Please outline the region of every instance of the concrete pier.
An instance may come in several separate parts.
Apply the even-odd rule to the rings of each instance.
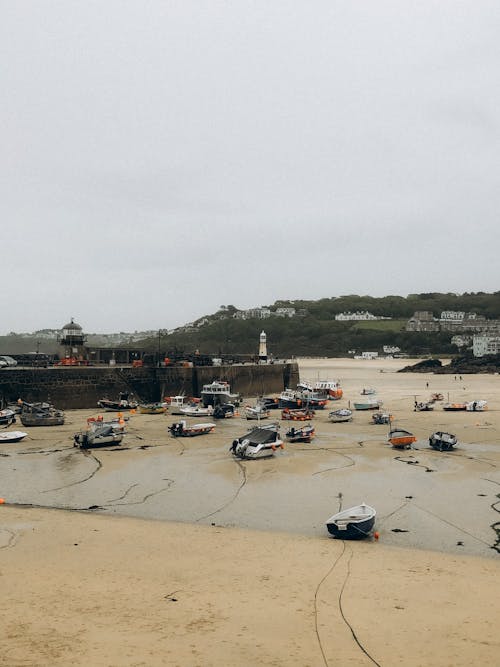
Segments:
[[[299,380],[299,370],[296,362],[271,364],[250,364],[219,366],[185,367],[174,366],[134,368],[130,366],[28,368],[3,368],[0,372],[0,406],[22,399],[28,402],[47,401],[62,409],[94,408],[101,397],[116,398],[120,392],[128,392],[141,402],[151,402],[158,401],[167,396],[183,393],[187,396],[199,396],[203,385],[217,379],[229,381],[233,392],[248,396],[279,393],[286,387],[295,386]]]

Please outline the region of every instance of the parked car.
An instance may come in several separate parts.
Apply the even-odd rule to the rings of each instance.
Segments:
[[[11,357],[7,355],[0,355],[0,366],[17,366],[17,361]]]

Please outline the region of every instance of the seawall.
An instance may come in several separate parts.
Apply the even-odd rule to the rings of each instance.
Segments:
[[[258,365],[252,364],[223,366],[183,367],[176,366],[155,368],[151,367],[135,368],[128,366],[30,368],[5,368],[0,371],[0,406],[22,399],[28,402],[47,401],[62,409],[96,408],[98,399],[105,397],[117,399],[120,392],[130,392],[141,402],[156,402],[167,396],[183,393],[188,396],[199,396],[203,385],[217,379],[224,379],[230,383],[232,391],[250,397],[281,392],[284,388],[296,385],[299,380],[298,366],[296,362],[281,364]]]

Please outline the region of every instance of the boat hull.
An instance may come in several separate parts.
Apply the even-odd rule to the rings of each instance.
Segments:
[[[22,440],[27,436],[27,433],[20,431],[12,431],[4,434],[0,434],[0,444],[7,444],[20,442]]]
[[[360,410],[377,410],[381,407],[382,403],[381,401],[377,401],[373,402],[355,402],[354,405],[354,409],[359,411]]]
[[[375,522],[376,513],[374,509],[368,506],[364,505],[340,512],[330,518],[326,523],[327,531],[334,537],[340,539],[351,539],[356,540],[368,537],[372,532]]]
[[[335,423],[339,423],[352,421],[352,411],[345,409],[347,410],[342,410],[334,411],[330,412],[328,416],[329,421]]]

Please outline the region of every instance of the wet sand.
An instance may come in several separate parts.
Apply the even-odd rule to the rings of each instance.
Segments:
[[[68,411],[65,427],[25,429],[30,435],[21,443],[0,447],[1,494],[7,503],[0,508],[0,556],[4,593],[0,665],[94,664],[99,665],[428,665],[498,665],[497,625],[500,609],[494,577],[498,576],[497,523],[499,518],[500,385],[498,376],[443,376],[395,373],[409,361],[299,360],[302,379],[341,379],[345,397],[328,408],[347,407],[365,386],[375,387],[397,424],[416,433],[415,449],[399,452],[386,443],[387,427],[372,425],[370,412],[355,411],[353,423],[328,423],[328,411],[318,411],[313,421],[318,437],[310,444],[289,444],[270,460],[235,462],[227,450],[233,439],[254,423],[240,418],[217,420],[215,433],[194,438],[173,439],[166,428],[179,417],[132,414],[121,449],[82,451],[72,446],[72,437],[93,411]],[[323,523],[334,511],[364,501],[376,507],[379,539],[347,543],[329,538]],[[423,400],[436,391],[453,401],[487,399],[489,410],[481,413],[448,413],[438,403],[432,412],[413,412],[414,399]],[[450,430],[460,438],[457,450],[445,454],[429,449],[427,440],[433,430]]]

